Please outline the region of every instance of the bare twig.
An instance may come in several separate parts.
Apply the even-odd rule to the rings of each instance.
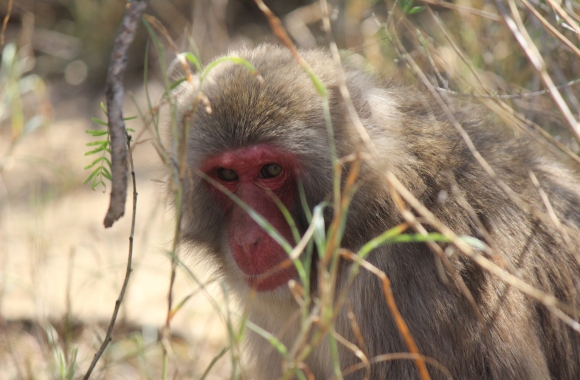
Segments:
[[[567,23],[569,27],[573,29],[577,37],[580,37],[580,25],[572,18],[570,16],[561,6],[560,3],[554,0],[547,0],[547,1],[552,7],[559,16]]]
[[[510,200],[520,208],[530,213],[540,220],[548,225],[551,224],[551,219],[546,214],[532,206],[524,200],[499,177],[496,172],[480,153],[477,149],[473,141],[464,128],[459,123],[454,116],[449,107],[435,89],[430,83],[413,58],[407,51],[395,34],[393,41],[403,59],[408,63],[410,67],[417,75],[420,80],[427,88],[441,109],[463,139],[468,149],[479,164],[500,189],[505,193]],[[571,228],[564,226],[567,232],[575,237],[580,238],[580,234]],[[576,254],[576,259],[580,264],[580,254]]]
[[[404,199],[413,208],[432,226],[452,241],[453,244],[465,255],[470,258],[482,268],[523,293],[535,299],[552,311],[562,320],[576,331],[580,331],[580,323],[571,320],[567,315],[555,312],[559,310],[575,315],[579,312],[575,307],[565,304],[552,295],[534,287],[508,271],[502,268],[479,253],[462,240],[448,227],[443,223],[416,198],[399,180],[391,171],[386,173],[386,178],[388,182]]]
[[[561,222],[555,212],[546,192],[545,192],[537,178],[534,172],[530,170],[528,173],[532,182],[534,186],[538,192],[546,208],[547,214],[552,220],[554,225],[561,235],[563,240],[570,250],[571,252],[575,251],[571,240],[569,236],[564,229]]]
[[[133,0],[129,5],[126,11],[112,51],[107,77],[106,90],[106,99],[112,163],[111,173],[112,177],[112,187],[109,207],[104,222],[106,228],[111,227],[124,213],[127,191],[127,134],[124,123],[122,109],[124,94],[123,78],[126,67],[128,49],[133,41],[138,22],[148,5],[148,0]]]
[[[313,24],[321,20],[322,16],[319,1],[298,8],[286,15],[284,19],[284,23],[288,32],[294,39],[301,48],[314,48],[317,46],[315,38],[308,28],[307,24]]]
[[[475,261],[479,266],[525,294],[537,300],[545,306],[559,318],[575,330],[580,332],[580,324],[561,311],[576,315],[577,311],[573,306],[564,304],[552,295],[537,289],[483,256],[461,240],[416,198],[409,192],[390,170],[386,175],[387,182],[431,225],[451,240],[456,247],[465,255]],[[527,211],[539,220],[545,223],[552,223],[550,217],[521,199],[509,186],[498,177],[496,173],[478,151],[471,139],[464,129],[453,116],[449,108],[428,81],[423,73],[395,35],[394,42],[402,57],[410,66],[431,93],[452,124],[460,134],[471,153],[490,177],[512,202],[522,209]],[[573,229],[562,226],[567,233],[577,235]]]
[[[533,97],[542,95],[550,93],[550,89],[546,89],[538,91],[516,94],[494,95],[496,94],[466,94],[451,90],[439,87],[434,87],[437,91],[449,93],[449,94],[460,97],[480,98],[489,99],[521,99]],[[576,85],[580,83],[580,78],[568,82],[564,84],[554,87],[557,89],[564,89]]]
[[[421,355],[408,327],[401,314],[396,304],[392,291],[390,280],[383,271],[351,252],[346,250],[341,250],[340,252],[343,257],[357,263],[364,268],[375,275],[380,279],[384,296],[390,311],[395,321],[397,328],[404,340],[410,353],[417,355],[414,360],[422,380],[426,380],[431,379],[425,363],[426,363],[425,358]]]
[[[280,40],[290,51],[293,55],[297,62],[308,72],[312,71],[307,63],[298,52],[292,41],[286,32],[283,26],[281,21],[266,5],[262,0],[255,0],[255,2],[267,18],[271,28],[274,33]]]
[[[567,14],[579,23],[580,23],[580,15],[576,14],[574,10],[574,8],[575,6],[578,10],[578,4],[574,4],[573,2],[564,2],[564,4],[566,8],[564,9]]]
[[[331,32],[330,16],[329,18],[330,10],[327,1],[323,0],[321,3],[323,18],[323,24],[326,31],[330,49],[334,63],[339,69],[336,71],[340,74],[339,83],[339,89],[343,98],[350,119],[357,131],[365,148],[367,148],[371,154],[375,155],[377,154],[377,150],[366,129],[363,125],[357,113],[346,85],[346,81],[342,67],[339,51]]]
[[[550,90],[550,94],[553,100],[560,110],[567,123],[570,130],[576,141],[580,144],[580,124],[574,117],[559,91],[556,88],[551,78],[547,72],[545,62],[524,26],[514,1],[508,1],[512,12],[513,18],[509,14],[505,6],[501,0],[495,0],[496,5],[506,24],[521,47],[524,51],[533,67],[538,73],[545,86]]]
[[[64,320],[64,352],[67,362],[69,362],[70,347],[72,335],[72,311],[71,292],[73,280],[74,267],[75,249],[71,248],[69,255],[69,260],[67,273],[66,292],[66,310]]]
[[[152,25],[165,39],[169,47],[175,54],[186,76],[186,80],[191,83],[193,79],[191,70],[185,58],[180,52],[175,43],[171,37],[169,33],[162,23],[158,21],[155,17],[148,15],[144,15],[144,19]]]
[[[364,364],[365,374],[362,380],[369,380],[370,375],[371,371],[371,366],[368,358],[364,352],[359,347],[342,336],[336,330],[332,330],[331,334],[332,333],[336,340],[344,346],[353,353],[356,357],[360,359],[363,364]]]
[[[540,22],[544,26],[579,57],[580,57],[580,49],[575,46],[572,42],[563,35],[542,16],[527,0],[521,0],[524,5],[529,9]]]
[[[128,284],[132,270],[133,245],[136,221],[137,199],[138,194],[136,188],[136,180],[133,161],[131,152],[128,156],[131,172],[133,191],[133,202],[131,228],[129,239],[129,246],[126,270],[124,280],[112,314],[105,338],[101,346],[95,355],[83,379],[84,380],[88,380],[97,363],[104,352],[108,344],[111,342],[113,330]],[[127,146],[130,153],[130,138],[127,142]]]
[[[163,354],[162,379],[166,380],[167,376],[169,360],[169,356],[172,352],[170,343],[171,327],[171,321],[174,315],[173,306],[173,299],[174,295],[173,292],[177,271],[177,253],[175,249],[171,253],[172,257],[170,275],[170,281],[167,296],[167,311],[165,324],[162,330],[162,344]],[[179,237],[176,237],[177,242]]]
[[[456,269],[452,265],[449,259],[440,245],[433,241],[427,241],[425,244],[434,252],[441,261],[470,305],[478,319],[484,326],[485,323],[481,311],[467,285]],[[405,221],[416,231],[422,235],[427,235],[427,231],[423,225],[419,222],[415,216],[407,207],[398,193],[391,188],[391,195],[397,208],[397,209]],[[440,273],[443,277],[445,273],[441,271]]]
[[[351,329],[361,350],[364,354],[367,359],[369,356],[369,352],[363,337],[358,323],[356,319],[356,315],[354,313],[352,309],[352,305],[349,303],[349,310],[347,314],[347,317],[350,323]]]
[[[573,152],[561,143],[555,139],[538,125],[528,120],[503,102],[499,101],[501,99],[511,99],[513,95],[501,95],[493,94],[487,89],[474,66],[457,45],[439,19],[428,6],[427,10],[435,22],[441,32],[457,54],[475,77],[479,85],[488,94],[475,94],[472,96],[484,99],[490,99],[494,102],[487,101],[483,103],[501,117],[504,114],[497,109],[496,105],[521,122],[515,124],[523,131],[529,135],[540,144],[545,145],[538,134],[550,143],[554,145],[560,150],[580,164],[580,158]],[[566,88],[580,83],[580,78],[556,87],[558,89]],[[550,93],[549,89],[541,91],[525,94],[521,94],[521,99],[530,96],[540,95],[543,93]],[[433,86],[429,86],[440,92],[464,96],[454,91]],[[418,67],[414,65],[411,58],[410,64],[415,72]],[[537,134],[534,133],[527,127],[531,127]],[[426,80],[422,81],[427,84]]]
[[[13,0],[9,0],[7,6],[6,14],[3,20],[2,27],[0,34],[0,49],[4,46],[5,42],[5,33],[7,26],[9,20],[11,15],[13,4]]]
[[[463,12],[472,14],[494,21],[502,21],[501,17],[494,13],[489,12],[471,7],[463,5],[447,2],[440,0],[420,0],[420,1],[428,4],[442,7],[455,10],[459,12]]]
[[[436,360],[432,358],[416,354],[410,353],[392,353],[390,354],[385,354],[376,356],[370,359],[370,364],[375,364],[380,362],[398,360],[414,360],[421,359],[428,363],[437,369],[444,374],[447,379],[451,380],[453,379],[452,375],[448,369],[442,364]],[[364,363],[358,363],[347,368],[342,372],[345,376],[349,374],[364,368]],[[337,378],[335,377],[333,380]]]

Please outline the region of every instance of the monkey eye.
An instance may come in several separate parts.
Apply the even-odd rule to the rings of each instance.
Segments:
[[[272,178],[278,176],[283,170],[281,166],[277,164],[273,163],[269,164],[267,164],[262,167],[259,174],[259,177],[264,178]]]
[[[237,174],[234,170],[223,168],[219,168],[216,173],[217,177],[221,180],[223,181],[230,182],[234,181],[238,179],[238,175]]]

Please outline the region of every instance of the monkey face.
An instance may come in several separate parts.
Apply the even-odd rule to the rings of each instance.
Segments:
[[[281,290],[289,279],[297,279],[296,270],[288,259],[287,249],[293,245],[295,237],[306,231],[308,223],[303,207],[304,203],[311,209],[327,198],[332,191],[333,175],[328,129],[320,99],[307,75],[288,52],[279,48],[279,59],[272,60],[249,51],[238,54],[253,63],[265,81],[261,84],[254,75],[241,65],[225,64],[212,71],[202,83],[185,83],[176,90],[180,121],[189,129],[188,164],[194,171],[199,170],[221,185],[219,189],[201,177],[186,181],[183,196],[183,241],[204,250],[211,261],[218,267],[232,289],[245,290],[244,284],[261,292]],[[228,191],[261,216],[276,230],[282,239],[274,238],[228,195]],[[332,97],[333,109],[338,109],[334,122],[337,132],[343,129],[339,102]],[[279,207],[280,203],[291,214],[299,233],[294,234]],[[198,101],[197,85],[211,106],[211,110],[205,107],[192,108]],[[331,85],[337,76],[328,74],[324,80]],[[302,202],[298,190],[299,182],[306,202]],[[313,51],[311,55],[318,57],[322,53]]]
[[[288,209],[296,200],[296,178],[298,174],[298,164],[294,154],[278,151],[273,145],[261,144],[228,151],[207,159],[200,168],[204,173],[217,182],[261,216],[276,230],[280,237],[288,242],[292,242],[292,232],[280,208],[281,204]],[[259,291],[268,291],[273,290],[293,278],[297,277],[296,271],[290,262],[280,265],[289,257],[282,246],[249,215],[248,211],[239,206],[223,191],[209,184],[212,195],[224,212],[226,219],[228,244],[232,256],[244,276],[245,282],[251,287]]]

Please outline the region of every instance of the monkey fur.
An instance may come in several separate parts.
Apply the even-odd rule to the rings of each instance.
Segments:
[[[574,256],[580,254],[580,184],[578,172],[564,166],[563,160],[483,116],[478,106],[449,101],[454,118],[465,129],[480,154],[508,186],[529,206],[548,214],[538,188],[530,181],[530,171],[537,177],[559,221],[571,232],[567,241],[553,223],[543,222],[511,201],[479,164],[454,126],[429,94],[345,65],[341,67],[355,108],[378,153],[362,163],[356,192],[349,209],[341,247],[354,252],[371,239],[404,221],[393,202],[384,174],[389,169],[421,203],[458,235],[475,236],[494,248],[494,254],[522,280],[575,309],[579,309],[579,265]],[[300,183],[310,209],[333,196],[333,169],[327,129],[321,99],[307,74],[287,49],[266,45],[234,53],[252,63],[263,79],[263,84],[244,66],[226,62],[213,68],[200,89],[211,107],[211,114],[202,103],[194,109],[198,93],[197,84],[183,83],[176,91],[180,122],[189,129],[187,164],[193,174],[184,184],[182,232],[183,242],[216,266],[216,270],[244,308],[249,298],[253,276],[281,262],[280,250],[260,232],[254,222],[217,189],[195,173],[198,169],[217,179],[269,221],[276,221],[287,241],[294,242],[268,195],[259,195],[263,185],[250,183],[239,192],[233,182],[247,177],[269,182],[281,168],[259,166],[279,157],[288,174],[287,187],[276,191],[302,234],[309,226],[297,191]],[[479,317],[451,274],[442,275],[436,254],[424,243],[401,243],[381,246],[370,253],[367,260],[389,276],[395,301],[422,355],[435,359],[449,370],[454,379],[580,379],[580,336],[545,306],[512,287],[456,250],[448,256],[454,273],[466,284],[479,309]],[[353,310],[368,357],[409,351],[385,301],[380,281],[371,273],[361,270],[348,292],[347,303],[338,313],[334,329],[349,341],[358,344],[346,312]],[[291,318],[299,308],[285,283],[296,276],[292,267],[256,294],[248,308],[249,319],[291,348],[300,328],[299,318]],[[359,150],[361,140],[349,117],[339,88],[341,76],[328,53],[313,50],[300,52],[327,89],[337,157],[345,157]],[[283,372],[284,361],[272,345],[256,333],[247,332],[247,356],[254,366],[256,379],[277,379]],[[372,363],[369,379],[419,379],[414,360],[395,359]],[[303,362],[317,380],[334,377],[328,341],[322,341]],[[339,342],[340,364],[342,370],[361,361]],[[352,262],[341,260],[337,287],[344,285]],[[448,378],[439,368],[427,363],[432,379]],[[365,378],[364,368],[345,376],[350,380]],[[253,258],[251,245],[266,247]],[[333,211],[325,214],[327,228]],[[319,256],[313,253],[313,272]],[[488,234],[484,235],[477,226],[483,224]],[[315,298],[318,290],[313,280],[312,289]]]

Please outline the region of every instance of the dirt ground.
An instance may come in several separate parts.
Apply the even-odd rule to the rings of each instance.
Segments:
[[[110,188],[93,191],[83,183],[89,172],[82,169],[95,158],[85,157],[86,143],[96,140],[84,131],[97,128],[90,115],[61,118],[57,109],[55,119],[50,125],[25,137],[16,148],[0,175],[0,379],[31,379],[60,378],[58,366],[71,364],[72,348],[77,347],[75,379],[82,376],[103,338],[125,274],[130,230],[131,199],[128,200],[125,216],[110,229],[103,228],[103,219],[108,205]],[[133,270],[112,343],[93,377],[106,379],[159,378],[162,361],[159,334],[166,320],[170,269],[170,259],[167,252],[171,247],[174,222],[159,180],[163,179],[162,167],[151,144],[145,142],[135,147],[134,158],[136,168],[138,197]],[[200,376],[213,358],[227,345],[224,323],[194,280],[179,270],[174,290],[175,302],[179,302],[189,295],[193,295],[177,313],[171,323],[172,331],[169,374],[171,378],[192,378]],[[224,354],[207,379],[225,378],[229,370],[230,359]],[[6,152],[9,136],[4,134],[0,138],[0,160]],[[128,125],[138,131],[144,127],[141,121],[133,121]],[[210,294],[219,298],[220,291],[215,285]],[[193,268],[192,259],[183,258]]]

